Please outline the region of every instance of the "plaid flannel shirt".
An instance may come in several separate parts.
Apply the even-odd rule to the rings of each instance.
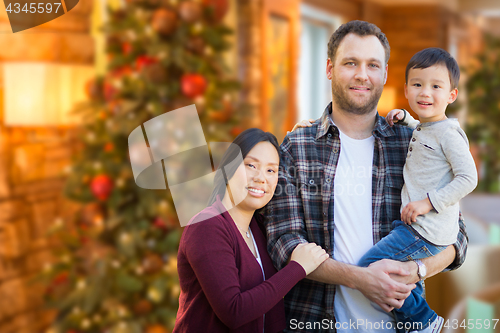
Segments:
[[[268,251],[277,269],[284,268],[294,248],[302,241],[313,242],[323,247],[333,259],[334,249],[334,208],[333,184],[340,151],[339,132],[329,115],[332,107],[330,102],[319,121],[307,128],[301,128],[287,135],[280,147],[280,168],[278,185],[274,197],[266,207],[264,213],[268,238]],[[390,127],[384,118],[378,115],[373,133],[375,138],[372,177],[372,210],[373,242],[376,243],[390,232],[392,221],[400,219],[401,191],[403,184],[403,168],[412,132],[410,128],[399,126]],[[302,322],[320,322],[324,319],[335,321],[334,312],[335,285],[320,283],[306,278],[299,282],[285,297],[285,304],[288,326],[292,319]],[[446,269],[456,269],[464,262],[467,248],[467,236],[461,215],[459,219],[460,231],[455,245],[457,254],[455,262]],[[327,332],[331,330],[315,330],[314,332]]]

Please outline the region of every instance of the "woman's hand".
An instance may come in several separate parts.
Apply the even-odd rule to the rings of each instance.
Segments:
[[[291,255],[291,260],[295,261],[301,265],[305,271],[307,276],[313,271],[322,263],[329,258],[329,256],[324,249],[314,243],[300,243],[294,250]]]
[[[292,132],[298,128],[309,127],[313,126],[312,125],[315,121],[314,119],[311,119],[307,120],[303,120],[296,124],[294,126],[292,130],[293,131],[288,131],[287,134],[291,132]]]
[[[387,123],[391,126],[395,125],[394,124],[394,121],[396,121],[396,123],[403,119],[405,115],[405,111],[402,109],[393,109],[387,114],[386,119]]]

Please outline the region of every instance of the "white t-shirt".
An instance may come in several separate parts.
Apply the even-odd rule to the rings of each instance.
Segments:
[[[334,181],[334,259],[341,262],[356,265],[361,258],[373,245],[372,210],[372,172],[374,145],[374,136],[361,140],[353,139],[340,132],[341,149]],[[394,317],[390,314],[385,312],[375,304],[370,302],[362,293],[357,290],[338,285],[336,291],[334,305],[338,333],[373,332],[395,332]],[[388,331],[387,327],[392,327]]]

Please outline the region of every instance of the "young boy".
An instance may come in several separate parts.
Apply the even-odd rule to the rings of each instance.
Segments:
[[[385,258],[402,261],[414,260],[419,267],[419,275],[421,279],[401,308],[394,310],[397,322],[403,322],[414,331],[439,333],[443,325],[443,318],[439,317],[428,305],[422,295],[425,272],[419,259],[435,255],[457,240],[458,228],[459,200],[472,191],[477,185],[477,173],[473,159],[469,151],[467,137],[456,119],[447,119],[445,112],[447,106],[456,100],[458,92],[457,87],[460,75],[458,65],[448,52],[438,48],[428,48],[417,53],[412,57],[406,68],[405,95],[413,111],[419,116],[420,122],[413,119],[406,110],[392,110],[387,116],[388,123],[392,126],[393,120],[400,120],[396,123],[415,128],[409,147],[403,172],[404,182],[401,196],[402,202],[401,221],[393,221],[393,230],[364,255],[358,265],[367,266],[371,263]]]

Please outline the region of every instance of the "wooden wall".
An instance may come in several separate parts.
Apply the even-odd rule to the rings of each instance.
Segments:
[[[405,71],[407,63],[415,53],[425,48],[432,47],[439,47],[444,49],[448,49],[449,34],[450,29],[453,24],[453,15],[445,9],[438,6],[401,6],[399,7],[385,7],[383,15],[383,23],[380,27],[387,37],[390,43],[391,49],[391,55],[389,63],[387,86],[393,86],[396,90],[396,107],[411,110],[404,95]]]

